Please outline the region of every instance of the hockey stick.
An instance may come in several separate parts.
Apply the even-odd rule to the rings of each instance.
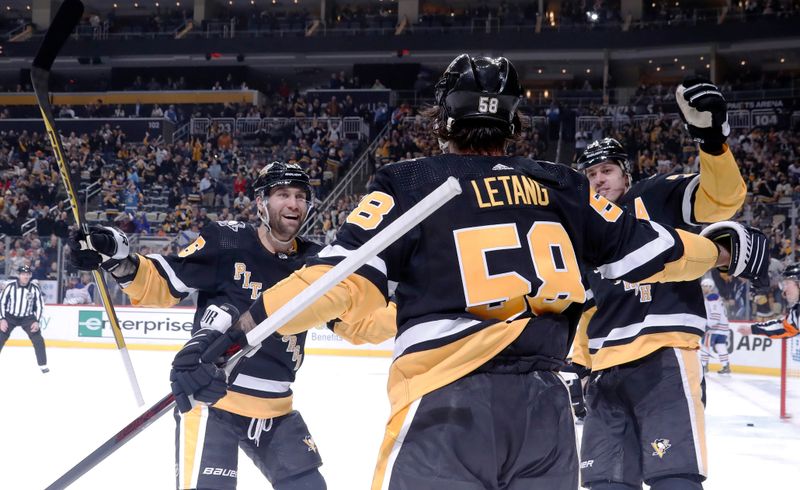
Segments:
[[[58,10],[35,56],[31,70],[32,85],[58,165],[60,174],[68,196],[75,222],[88,235],[88,226],[84,219],[80,204],[73,186],[69,167],[66,161],[60,137],[56,131],[49,93],[49,76],[52,65],[57,55],[83,14],[84,7],[80,0],[65,0]],[[93,273],[114,337],[116,345],[119,350],[138,406],[144,405],[144,401],[117,317],[102,273],[98,270]]]
[[[461,192],[461,186],[456,178],[450,176],[444,183],[356,250],[353,254],[331,269],[266,319],[247,334],[248,346],[232,355],[227,361],[226,370],[242,357],[246,356],[259,348],[261,342],[370,260]],[[168,411],[175,405],[175,396],[170,393],[104,443],[47,488],[45,490],[59,490],[65,488],[113,453]]]

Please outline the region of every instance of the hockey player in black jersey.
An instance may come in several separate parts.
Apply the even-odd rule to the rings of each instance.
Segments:
[[[640,489],[644,481],[655,490],[677,490],[700,489],[706,476],[703,375],[698,351],[706,326],[706,313],[699,281],[656,284],[603,278],[596,270],[587,275],[592,300],[587,301],[572,360],[592,370],[587,389],[587,409],[581,447],[582,485],[595,490],[617,490]],[[728,132],[725,100],[716,87],[706,80],[689,78],[678,88],[676,96],[682,116],[693,139],[700,142],[700,174],[674,173],[656,176],[631,184],[627,151],[615,140],[608,138],[591,143],[578,160],[578,167],[600,194],[622,207],[628,215],[689,231],[699,230],[699,223],[710,223],[732,217],[744,201],[746,189],[737,165],[725,142]],[[712,236],[720,225],[713,225],[707,229]]]
[[[517,110],[522,91],[514,68],[506,58],[459,56],[450,64],[436,88],[435,131],[446,154],[385,165],[376,174],[369,193],[345,221],[335,241],[289,278],[265,292],[209,353],[233,343],[397,218],[452,175],[459,179],[464,191],[282,327],[282,334],[301,333],[325,318],[358,321],[386,304],[387,281],[397,281],[397,332],[388,388],[391,411],[371,488],[397,490],[456,489],[460,490],[511,489],[575,490],[578,485],[578,465],[573,420],[567,390],[555,371],[563,365],[585,298],[580,272],[599,266],[610,277],[632,281],[694,279],[716,264],[729,264],[728,251],[707,238],[637,220],[589,188],[587,178],[565,166],[504,155],[507,141],[519,133]],[[747,251],[732,258],[737,272],[755,273],[745,266],[757,258]],[[731,230],[743,239],[759,238],[745,230]]]
[[[79,269],[86,270],[101,266],[114,276],[135,305],[157,307],[173,306],[193,292],[197,292],[196,326],[207,306],[230,303],[244,313],[262,292],[299,269],[307,258],[320,250],[320,245],[295,236],[310,209],[311,190],[308,176],[298,165],[274,162],[263,168],[253,186],[261,224],[257,226],[235,221],[214,222],[205,227],[197,239],[175,256],[129,254],[126,238],[115,228],[91,227],[89,238],[76,233],[72,239],[72,261]],[[176,410],[176,464],[178,489],[234,489],[236,485],[237,459],[240,446],[277,490],[298,489],[325,489],[325,483],[317,468],[322,464],[317,448],[300,414],[292,409],[292,383],[304,357],[305,333],[271,336],[253,357],[243,360],[228,380],[227,395],[211,407],[200,405],[183,414]],[[176,367],[191,356],[191,346],[207,340],[206,331],[196,335],[176,357]],[[173,374],[173,384],[192,382],[179,368]],[[179,407],[187,409],[188,399],[179,397]],[[202,392],[195,398],[204,401]]]
[[[795,263],[787,266],[782,273],[781,290],[787,306],[787,313],[781,318],[741,326],[736,330],[743,335],[761,335],[776,339],[793,337],[800,334],[800,263]]]

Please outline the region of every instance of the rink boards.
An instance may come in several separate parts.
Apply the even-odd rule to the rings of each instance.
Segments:
[[[190,337],[194,308],[180,308],[158,309],[152,308],[118,307],[116,310],[125,339],[130,349],[156,350],[175,350]],[[48,347],[78,347],[115,348],[113,335],[105,313],[101,307],[74,305],[46,305],[42,328]],[[735,331],[737,322],[732,322],[732,334],[729,338],[728,345],[733,371],[755,374],[769,374],[778,375],[780,370],[780,342],[758,336],[743,337]],[[352,345],[326,328],[314,328],[307,334],[306,353],[313,354],[383,357],[391,357],[392,342],[388,341],[378,345]],[[16,328],[8,345],[30,345],[21,329]],[[800,356],[800,338],[790,339],[792,347],[789,352]],[[712,369],[715,360],[712,356]]]
[[[157,350],[177,350],[190,337],[195,308],[163,308],[117,307],[116,312],[128,349]],[[48,347],[72,347],[115,348],[114,338],[107,315],[101,307],[76,305],[45,305],[41,331]],[[313,329],[308,332],[306,343],[306,353],[313,354],[390,357],[393,343],[388,341],[378,345],[352,345],[328,329],[323,327]],[[7,345],[31,345],[24,332],[20,329],[15,329]]]

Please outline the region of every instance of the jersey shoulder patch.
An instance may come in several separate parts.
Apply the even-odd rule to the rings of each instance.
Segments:
[[[227,228],[233,231],[233,232],[237,232],[247,227],[247,224],[239,221],[230,220],[228,221],[217,221],[216,224],[221,227]]]
[[[710,301],[716,301],[720,299],[720,297],[718,294],[714,293],[707,295],[707,300]]]

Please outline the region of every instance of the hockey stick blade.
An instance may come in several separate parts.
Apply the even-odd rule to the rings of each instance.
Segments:
[[[82,17],[84,10],[84,6],[80,0],[65,0],[59,8],[38,50],[33,62],[33,66],[49,72],[56,57],[69,36]]]
[[[173,407],[176,399],[172,393],[160,400],[146,411],[95,450],[66,473],[46,488],[46,490],[61,490],[66,488],[91,469],[129,441],[135,436],[153,423]]]
[[[226,355],[233,353],[225,366],[226,370],[243,357],[258,349],[261,341],[297,315],[316,299],[323,295],[445,204],[463,191],[456,177],[449,177],[444,183],[357,249],[357,252],[336,265],[248,334],[248,338],[258,339],[258,345],[249,345],[241,350],[231,349]],[[52,484],[45,490],[61,490],[76,480],[110,455],[175,405],[175,398],[173,394],[169,394],[120,431]]]

